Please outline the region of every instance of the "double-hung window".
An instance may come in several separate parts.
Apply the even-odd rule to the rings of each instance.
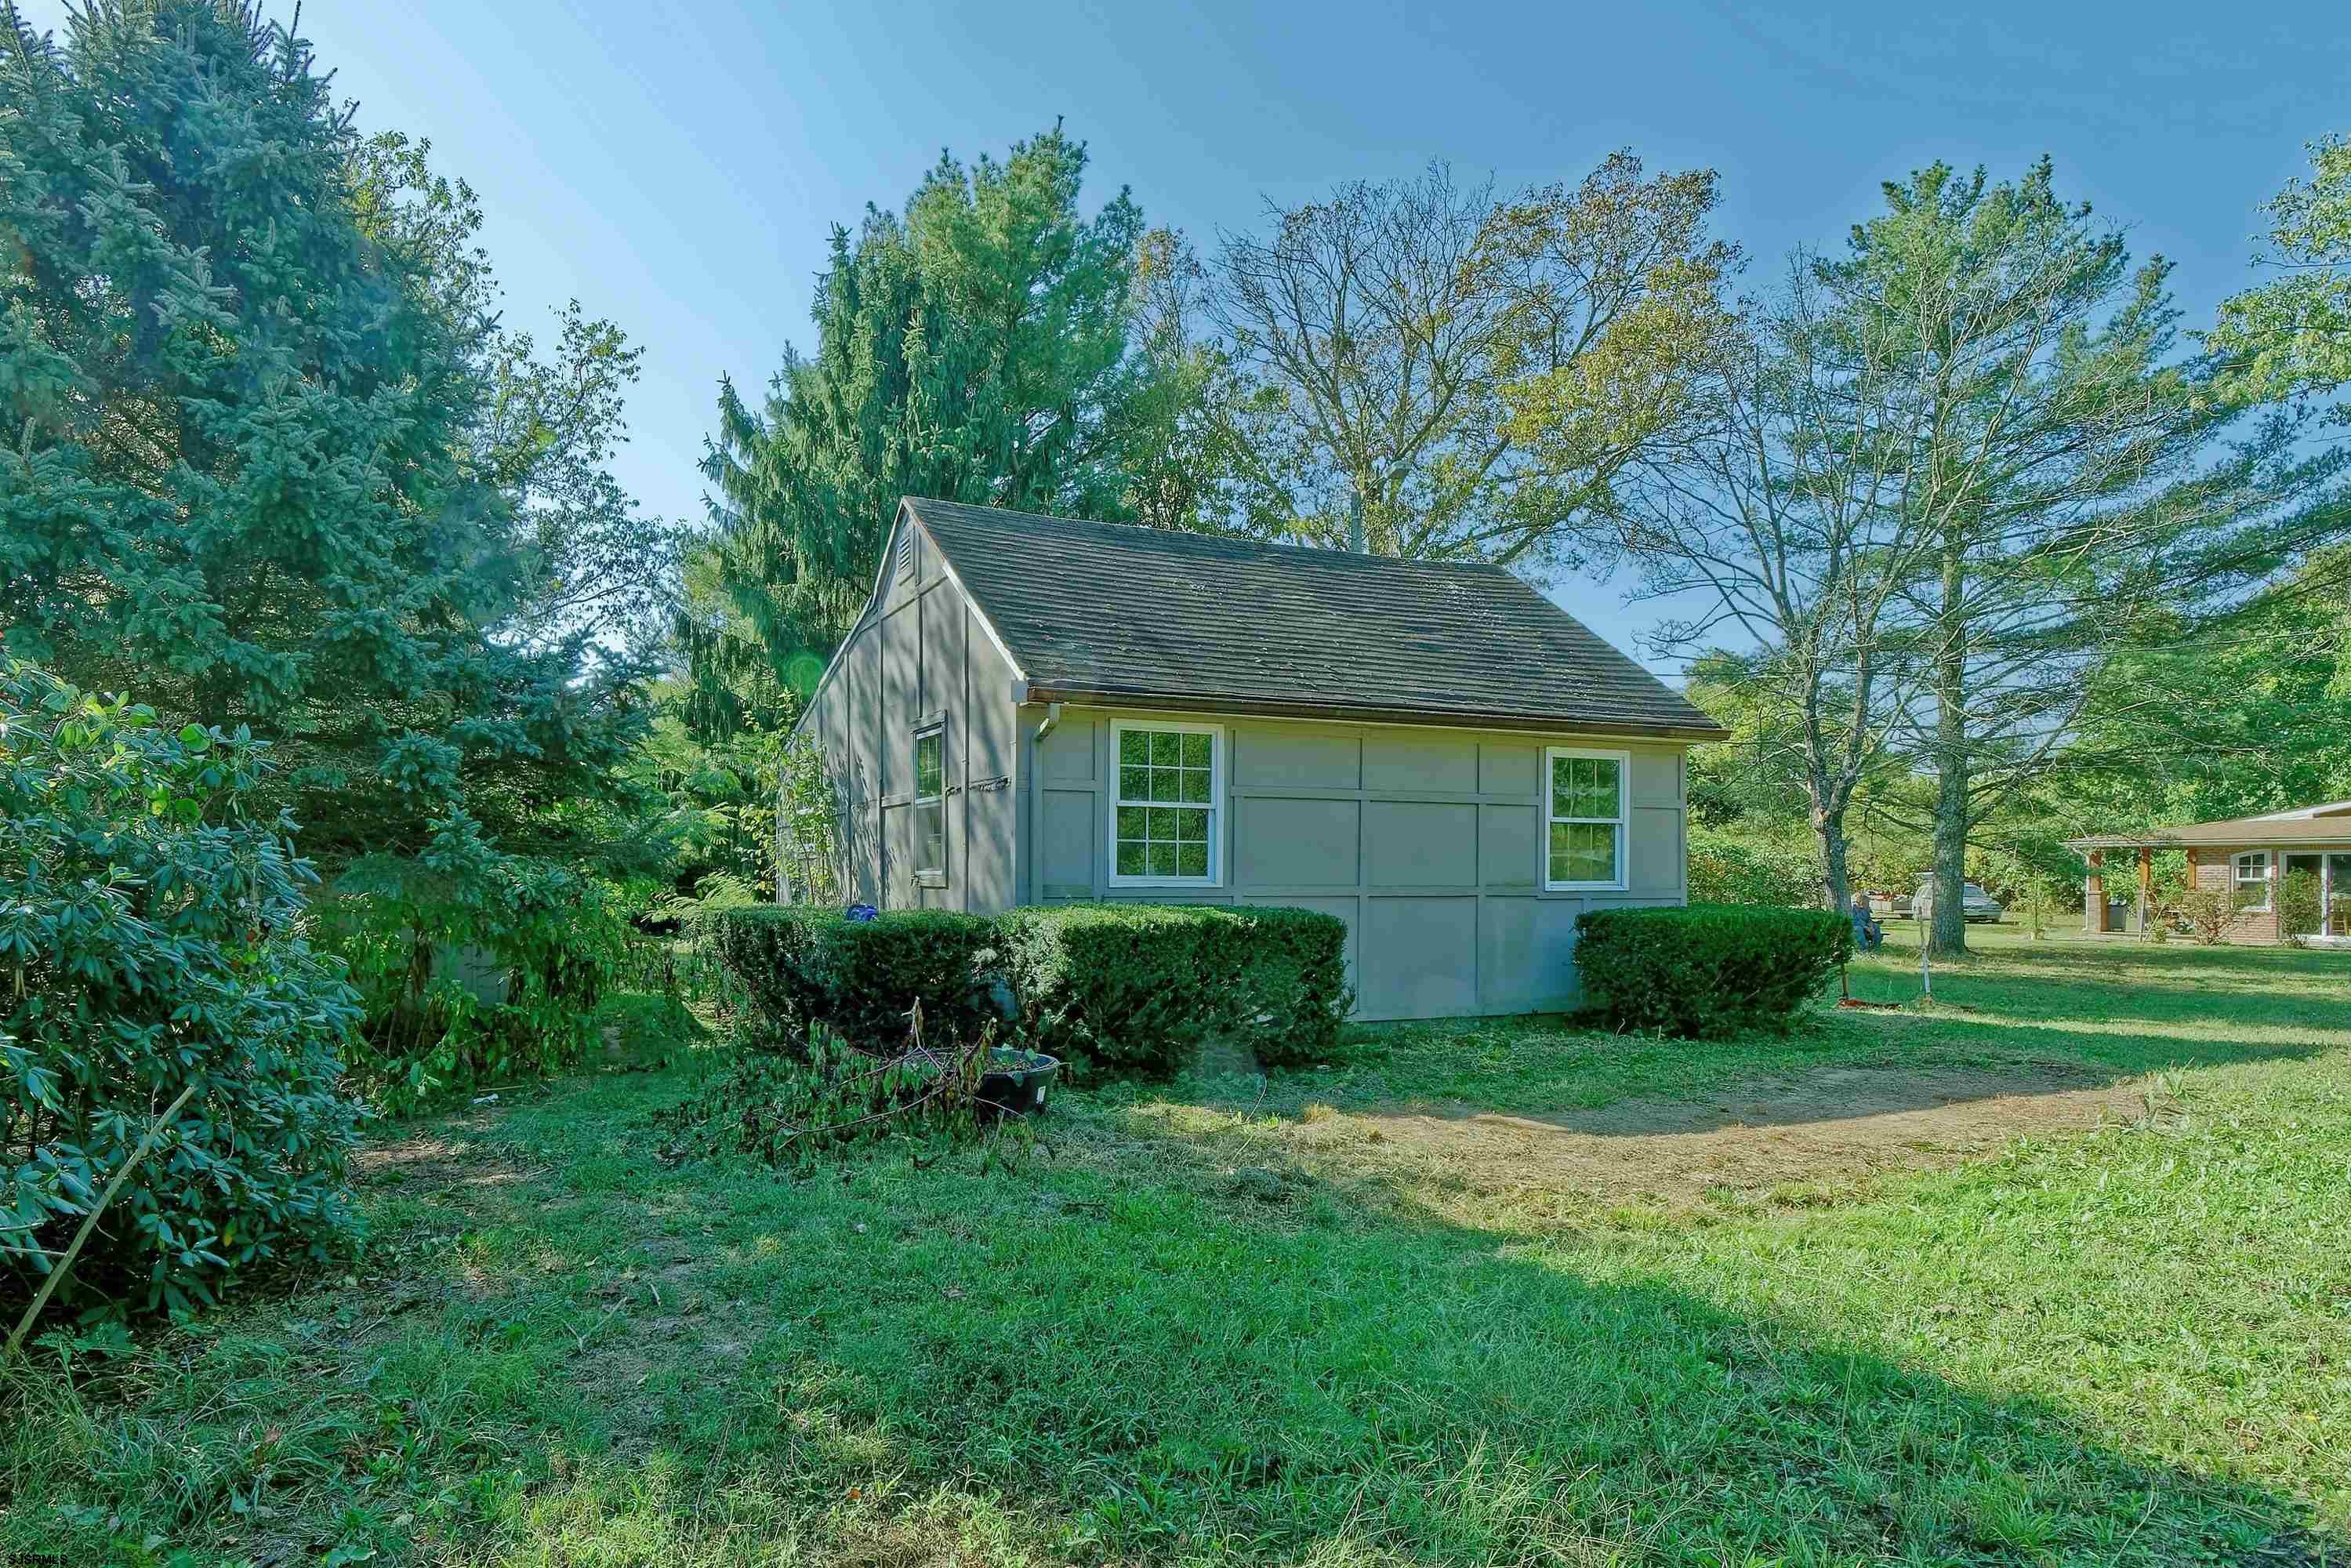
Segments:
[[[1555,747],[1545,752],[1544,885],[1548,890],[1620,889],[1625,885],[1629,756],[1628,752]]]
[[[944,723],[933,722],[916,730],[914,737],[914,803],[915,873],[925,881],[944,883],[947,876],[946,819],[945,809]]]
[[[2271,906],[2271,857],[2268,852],[2252,852],[2237,854],[2233,859],[2234,902],[2239,910],[2265,911]]]
[[[1111,825],[1111,881],[1113,885],[1217,885],[1221,877],[1220,833],[1223,733],[1219,727],[1162,722],[1113,721],[1115,790]]]

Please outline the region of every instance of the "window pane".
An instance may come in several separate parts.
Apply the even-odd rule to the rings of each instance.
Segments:
[[[1174,768],[1162,768],[1155,765],[1151,770],[1150,792],[1148,798],[1155,801],[1173,801],[1179,798],[1181,784],[1180,769]]]
[[[1121,806],[1116,812],[1116,835],[1121,840],[1140,840],[1145,837],[1146,811],[1144,808],[1134,806]]]
[[[1612,882],[1616,879],[1616,828],[1612,825],[1583,825],[1575,830],[1582,839],[1575,860],[1574,881]]]
[[[1119,795],[1123,800],[1148,800],[1150,769],[1144,766],[1123,764],[1120,769]]]
[[[1211,764],[1212,737],[1207,734],[1186,733],[1181,737],[1182,762],[1186,768],[1207,768]]]
[[[1188,802],[1206,804],[1211,802],[1211,773],[1206,768],[1186,768],[1182,774],[1182,799]]]
[[[1205,842],[1188,842],[1179,845],[1179,875],[1205,878],[1208,873],[1207,857],[1209,850]]]
[[[1157,876],[1173,876],[1178,874],[1178,848],[1172,842],[1154,842],[1149,847],[1149,859],[1152,874]]]
[[[1164,841],[1172,842],[1176,839],[1176,818],[1181,814],[1173,810],[1155,807],[1148,813],[1148,838],[1155,842]]]
[[[1573,815],[1568,799],[1572,789],[1572,758],[1558,756],[1552,760],[1552,797],[1551,814],[1554,816]]]
[[[1122,765],[1147,763],[1150,758],[1150,737],[1147,732],[1132,729],[1121,731],[1119,759]]]
[[[919,806],[916,810],[917,847],[917,871],[943,872],[946,864],[945,840],[945,814],[943,803]]]
[[[1563,882],[1571,879],[1567,862],[1569,825],[1554,822],[1550,825],[1548,852],[1548,879],[1552,882]]]
[[[942,760],[943,737],[935,731],[916,737],[915,747],[915,793],[921,797],[938,796],[941,792],[943,768]]]
[[[1151,761],[1157,767],[1180,767],[1181,758],[1180,737],[1176,732],[1155,731],[1150,733],[1151,749]]]
[[[1116,862],[1118,873],[1123,876],[1138,876],[1145,874],[1145,848],[1141,842],[1123,841],[1118,844]]]
[[[1618,817],[1621,788],[1620,765],[1616,760],[1608,758],[1587,759],[1591,768],[1590,808],[1585,814],[1602,818]]]
[[[1175,819],[1176,835],[1179,841],[1206,842],[1207,814],[1205,810],[1187,810],[1170,812]]]

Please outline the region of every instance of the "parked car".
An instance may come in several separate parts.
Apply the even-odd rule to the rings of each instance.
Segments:
[[[1968,923],[1998,923],[2003,918],[2003,906],[1978,883],[1969,882],[1963,884],[1963,918]],[[1932,880],[1921,881],[1911,900],[1913,912],[1930,905],[1932,896]]]

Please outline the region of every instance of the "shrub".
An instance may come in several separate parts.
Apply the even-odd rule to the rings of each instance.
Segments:
[[[1694,905],[1687,907],[1616,909],[1589,912],[1578,917],[1577,961],[1589,1003],[1615,1028],[1659,1030],[1680,1038],[1719,1039],[1750,1028],[1783,1029],[1850,953],[1852,925],[1845,913],[1748,905]]]
[[[1689,895],[1693,903],[1799,906],[1818,901],[1823,882],[1812,853],[1782,846],[1751,841],[1708,830],[1695,829],[1689,833],[1687,853]]]
[[[346,961],[366,1012],[350,1060],[357,1079],[392,1108],[409,1109],[436,1092],[575,1067],[596,1041],[593,1012],[625,958],[630,928],[617,904],[597,882],[562,865],[503,852],[484,841],[471,820],[456,814],[440,821],[426,851],[413,861],[379,854],[356,861],[319,904],[320,946]]]
[[[776,1023],[802,1032],[820,1022],[836,1030],[857,1048],[893,1051],[906,1039],[909,1009],[921,1000],[926,1034],[942,1040],[968,1040],[997,1018],[983,969],[996,930],[987,917],[946,911],[914,910],[883,913],[871,921],[852,921],[836,911],[759,904],[716,911],[711,927],[719,959],[743,985],[753,1007]]]
[[[359,1234],[343,1176],[362,1109],[344,1090],[338,1050],[360,1011],[340,967],[304,941],[304,890],[317,876],[293,851],[291,820],[246,821],[239,805],[263,773],[262,747],[243,731],[159,730],[150,710],[88,697],[46,674],[18,664],[0,671],[0,963],[9,973],[0,1009],[0,1295],[29,1294],[161,1111],[193,1088],[179,1115],[108,1207],[60,1294],[128,1301],[138,1307],[192,1308],[266,1260],[337,1255]]]
[[[2191,885],[2180,893],[2167,913],[2177,915],[2198,943],[2208,946],[2221,945],[2239,915],[2238,902],[2231,891]]]
[[[1351,1004],[1343,969],[1345,925],[1328,914],[1282,907],[1184,905],[1090,904],[1014,909],[998,917],[1002,959],[1019,1001],[1025,1038],[1039,1051],[1113,1070],[1170,1073],[1204,1041],[1220,1037],[1248,1047],[1268,1066],[1310,1061],[1331,1049]]]
[[[2297,870],[2287,873],[2278,883],[2277,905],[2281,934],[2290,937],[2314,935],[2321,929],[2322,892],[2320,876],[2314,871]]]

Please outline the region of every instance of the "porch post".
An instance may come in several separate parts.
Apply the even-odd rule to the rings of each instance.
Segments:
[[[2140,936],[2148,936],[2148,923],[2153,904],[2152,894],[2152,845],[2140,845],[2137,850],[2138,894],[2137,914],[2137,932]]]
[[[2088,871],[2085,880],[2085,930],[2090,934],[2104,934],[2106,930],[2106,907],[2103,873],[2104,850],[2093,849],[2087,854]]]

